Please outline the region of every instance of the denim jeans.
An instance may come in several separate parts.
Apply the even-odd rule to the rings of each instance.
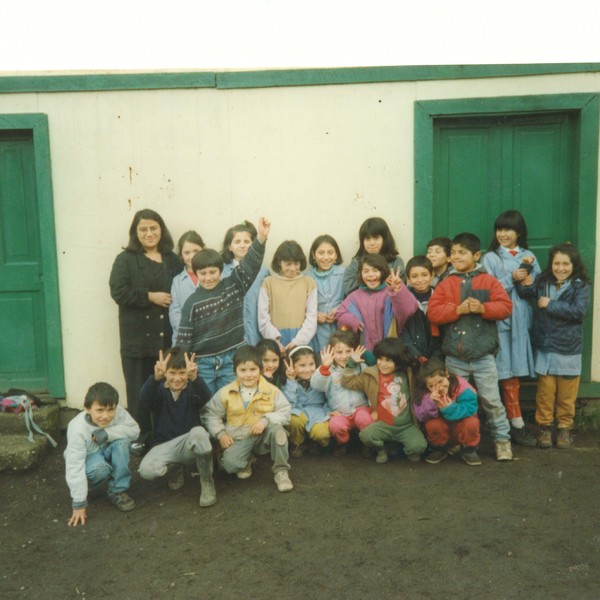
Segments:
[[[510,440],[510,425],[500,395],[496,362],[492,355],[488,354],[479,359],[471,361],[464,361],[452,356],[446,356],[446,366],[449,372],[467,379],[472,375],[481,405],[487,415],[487,419],[494,441]]]
[[[109,443],[95,452],[87,456],[85,465],[86,473],[90,488],[97,487],[108,479],[108,489],[109,493],[117,493],[125,491],[129,489],[131,483],[132,475],[129,468],[130,448],[130,443],[127,439],[121,438]]]
[[[196,357],[195,361],[198,366],[198,373],[206,383],[212,395],[213,395],[221,388],[234,381],[235,377],[233,366],[233,356],[236,350],[231,350],[210,356]]]

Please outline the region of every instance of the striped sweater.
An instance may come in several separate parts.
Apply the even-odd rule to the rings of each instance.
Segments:
[[[212,290],[204,289],[199,285],[191,296],[185,301],[177,338],[177,345],[187,352],[195,352],[198,357],[210,356],[234,349],[244,343],[244,326],[243,315],[244,297],[259,272],[265,252],[265,245],[255,238],[246,255],[235,269]]]

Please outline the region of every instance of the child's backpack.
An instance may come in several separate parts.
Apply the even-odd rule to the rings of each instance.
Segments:
[[[38,397],[21,389],[12,388],[4,395],[0,395],[0,410],[3,412],[10,412],[15,414],[24,413],[24,418],[28,433],[28,441],[33,443],[33,430],[45,436],[49,441],[53,447],[57,447],[57,442],[47,433],[42,430],[35,422],[33,418],[33,411],[39,408],[41,402]]]

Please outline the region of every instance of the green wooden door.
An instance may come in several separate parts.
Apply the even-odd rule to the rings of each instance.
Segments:
[[[0,346],[0,390],[5,391],[10,387],[18,387],[37,392],[48,391],[48,365],[42,261],[41,252],[39,212],[37,202],[33,136],[31,131],[0,131],[0,327],[2,342]]]
[[[483,249],[488,247],[492,239],[494,219],[503,211],[513,208],[521,211],[527,222],[529,233],[529,246],[544,267],[547,261],[548,250],[553,244],[569,240],[577,244],[577,153],[578,116],[574,111],[538,115],[465,118],[442,118],[434,120],[433,227],[434,235],[453,235],[465,231],[475,233],[481,240]]]

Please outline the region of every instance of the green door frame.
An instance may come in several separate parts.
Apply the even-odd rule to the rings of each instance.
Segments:
[[[415,164],[414,217],[414,253],[420,253],[433,236],[433,183],[434,119],[444,117],[473,117],[565,111],[579,112],[580,123],[578,188],[576,229],[579,249],[590,273],[595,273],[595,251],[598,169],[598,153],[600,118],[600,94],[566,94],[425,101],[415,101],[414,160]],[[600,397],[600,382],[591,382],[592,335],[586,335],[584,339],[584,352],[582,370],[582,381],[579,392],[580,397]],[[586,329],[592,332],[593,312],[593,295],[592,304],[586,320]]]
[[[27,130],[33,132],[34,158],[37,205],[40,227],[40,243],[43,278],[42,285],[44,292],[44,303],[46,327],[49,393],[53,398],[65,398],[65,390],[60,311],[58,277],[55,234],[48,121],[47,114],[0,114],[0,130]]]

